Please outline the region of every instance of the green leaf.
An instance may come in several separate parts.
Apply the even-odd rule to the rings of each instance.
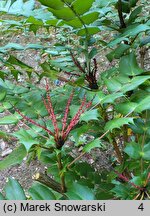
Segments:
[[[97,49],[94,47],[90,52],[89,54],[89,58],[92,59],[93,59],[93,58],[97,53]]]
[[[7,49],[5,50],[9,49],[22,50],[25,48],[21,45],[17,43],[9,43],[3,47],[5,48],[3,49]]]
[[[113,78],[109,79],[104,79],[104,81],[109,91],[114,92],[120,91],[121,87],[122,89],[122,84],[117,80],[115,79],[117,78]]]
[[[56,200],[56,197],[55,196],[48,187],[40,183],[37,182],[33,184],[28,191],[29,191],[29,193],[33,200]]]
[[[0,70],[0,77],[3,81],[4,79],[8,74],[8,72]]]
[[[56,162],[57,158],[56,159],[56,154],[54,153],[50,153],[50,151],[48,150],[44,150],[43,152],[42,150],[40,157],[40,161],[45,164],[52,164]]]
[[[99,138],[96,139],[91,142],[87,144],[83,147],[83,152],[88,152],[88,153],[94,148],[100,148],[102,145],[101,140],[100,142]]]
[[[83,27],[83,24],[84,23],[85,24],[88,25],[92,23],[96,20],[98,19],[99,13],[97,12],[91,12],[87,14],[82,16],[81,17],[82,20],[83,22],[82,24],[81,20],[80,20],[77,18],[75,18],[69,21],[65,21],[64,23],[71,26],[75,28],[79,28]]]
[[[89,12],[85,14],[86,15],[81,16],[82,21],[87,25],[88,25],[92,23],[98,19],[99,15],[99,13],[97,12]]]
[[[2,160],[0,162],[0,170],[3,170],[13,165],[20,164],[23,160],[25,156],[26,158],[27,152],[25,148],[23,145],[20,145],[20,146],[13,150],[13,152]]]
[[[98,120],[99,114],[97,109],[95,109],[87,111],[81,115],[80,120],[80,121],[84,121],[87,122],[91,120]]]
[[[128,36],[133,37],[137,35],[142,32],[144,32],[148,30],[150,30],[150,26],[149,26],[146,24],[135,24],[131,25],[128,25],[130,26],[125,29],[123,35],[122,33],[122,37],[124,37]]]
[[[0,85],[0,101],[4,100],[5,96],[6,98],[6,93],[7,93],[6,89]]]
[[[135,111],[135,110],[138,105],[137,103],[131,102],[126,102],[124,103],[120,103],[115,106],[115,110],[120,113],[124,115],[125,115],[131,112]]]
[[[85,36],[87,33],[87,31],[89,35],[93,35],[99,32],[100,32],[100,28],[98,27],[87,27],[86,29],[84,28],[78,31],[77,34],[79,36]]]
[[[131,142],[127,144],[124,150],[124,152],[128,154],[131,158],[136,159],[140,159],[141,157],[141,147],[138,143],[132,142]]]
[[[129,17],[128,23],[130,23],[134,22],[137,17],[141,12],[142,10],[142,6],[137,7],[135,10],[133,10]]]
[[[90,128],[91,127],[87,124],[85,124],[80,127],[72,130],[71,133],[71,134],[74,138],[76,143],[78,143],[80,136],[87,132]]]
[[[127,117],[125,118],[121,118],[110,120],[110,121],[106,123],[105,127],[105,131],[109,130],[112,131],[113,129],[122,127],[123,125],[134,124],[133,119],[134,118]]]
[[[40,20],[39,20],[32,16],[30,16],[26,21],[26,23],[31,23],[37,25],[43,25],[43,22]]]
[[[18,117],[14,115],[9,115],[11,116],[5,116],[1,118],[0,119],[0,125],[6,125],[13,124],[17,124],[19,121],[19,117]]]
[[[55,9],[57,9],[57,10],[62,8],[64,5],[64,3],[60,0],[54,0],[56,1],[52,0],[39,0],[39,2],[42,2],[40,3],[48,7]]]
[[[69,199],[70,200],[94,200],[95,198],[93,191],[86,186],[80,184],[76,182],[75,182],[69,186],[66,195]]]
[[[63,7],[62,9],[56,10],[55,10],[51,8],[49,8],[49,11],[53,13],[53,14],[56,18],[61,19],[67,21],[69,21],[75,18],[76,16],[73,11],[69,8],[67,7]]]
[[[8,182],[7,182],[5,187],[4,190],[5,188],[6,198],[9,200],[26,200],[26,197],[24,192],[21,186],[18,182],[18,181],[12,178],[9,178]]]
[[[0,200],[5,200],[6,199],[0,191]]]
[[[115,59],[119,59],[125,52],[126,51],[130,48],[130,46],[126,44],[120,44],[117,48],[108,54],[106,56],[110,62],[115,58]]]
[[[40,65],[42,68],[44,72],[43,75],[43,77],[45,73],[48,77],[49,77],[53,79],[57,79],[58,73],[59,72],[55,70],[50,67],[50,65],[46,62],[45,62]]]
[[[81,15],[85,13],[90,9],[92,5],[95,0],[87,0],[89,1],[85,0],[80,1],[82,0],[76,0],[72,5],[72,7],[78,15]]]
[[[143,150],[142,157],[145,161],[146,160],[150,161],[150,143],[146,144],[145,143]]]
[[[150,159],[150,143],[146,144],[145,144],[143,148],[142,147],[140,144],[133,142],[129,142],[131,143],[128,143],[124,150],[124,152],[128,154],[131,158],[136,159],[144,158],[142,159],[147,160],[149,161]]]
[[[33,145],[38,144],[39,144],[40,141],[31,136],[28,132],[29,131],[27,131],[23,129],[21,129],[21,130],[14,133],[13,134],[14,136],[18,138],[20,143],[22,143],[25,147],[27,151],[28,152]]]
[[[122,184],[118,184],[120,185],[116,185],[111,191],[116,194],[114,195],[117,197],[119,197],[125,200],[126,199],[128,198],[129,194],[129,188]]]
[[[136,108],[135,111],[136,112],[140,113],[145,110],[150,109],[150,95],[147,96],[138,103]]]
[[[150,43],[150,36],[146,36],[148,37],[143,37],[140,42],[140,46],[143,46]]]
[[[19,60],[15,57],[11,55],[10,54],[9,60],[8,58],[7,62],[18,66],[24,69],[32,69],[32,67],[31,67]]]
[[[121,91],[125,93],[125,92],[130,91],[136,88],[147,80],[150,79],[150,76],[137,76],[133,78],[133,80],[132,78],[130,82],[125,85],[121,88]]]
[[[119,64],[119,69],[120,73],[124,75],[133,76],[141,74],[143,71],[143,69],[139,68],[138,64],[137,63],[135,54],[133,52],[128,55],[122,57]]]
[[[4,139],[8,139],[9,137],[9,133],[5,132],[0,130],[0,140],[1,138]]]
[[[117,99],[123,96],[123,93],[117,92],[119,93],[114,93],[106,96],[100,99],[100,103],[102,104],[107,103],[114,103],[116,99]]]
[[[114,39],[107,44],[108,47],[112,47],[123,41],[125,41],[129,42],[129,39],[127,37],[121,36],[122,37],[118,37]]]

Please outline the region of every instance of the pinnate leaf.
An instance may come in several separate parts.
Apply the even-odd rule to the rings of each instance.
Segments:
[[[89,143],[84,146],[83,151],[84,152],[89,152],[94,148],[101,147],[101,140],[100,142],[99,138],[96,139]]]
[[[37,182],[35,183],[31,186],[29,190],[29,194],[30,194],[33,200],[55,200],[56,198],[55,196],[48,187],[40,183]]]
[[[26,200],[26,197],[24,192],[21,186],[18,182],[18,181],[12,178],[9,178],[9,180],[6,185],[5,187],[6,199],[11,200]]]
[[[20,164],[24,158],[25,156],[26,158],[27,152],[24,146],[22,145],[20,145],[20,146],[13,150],[13,152],[2,160],[0,162],[0,170],[3,170],[13,165]]]
[[[134,124],[133,119],[134,118],[127,117],[126,118],[122,118],[114,119],[106,123],[105,127],[105,131],[110,130],[111,131],[116,128],[120,128],[124,125],[130,124]]]

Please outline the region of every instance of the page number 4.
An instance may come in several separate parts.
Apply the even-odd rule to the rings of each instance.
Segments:
[[[138,208],[139,210],[143,211],[144,209],[143,203],[141,203]]]

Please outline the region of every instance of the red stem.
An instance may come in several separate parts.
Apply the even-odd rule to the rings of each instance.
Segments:
[[[35,125],[43,129],[49,133],[50,135],[54,136],[54,133],[45,127],[37,123],[33,120],[23,114],[17,109],[15,107],[16,112],[21,116],[24,117],[22,118],[33,124],[34,125]]]

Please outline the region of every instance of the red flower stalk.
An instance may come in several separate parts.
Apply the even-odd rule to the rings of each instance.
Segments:
[[[121,179],[125,182],[127,182],[135,188],[141,190],[139,191],[143,191],[145,189],[137,185],[132,182],[125,176],[121,174],[116,171],[115,171],[119,178]]]
[[[70,122],[70,123],[67,128],[64,134],[63,134],[66,138],[72,129],[79,121],[81,114],[85,112],[87,108],[88,109],[92,104],[92,103],[91,101],[87,103],[86,102],[86,98],[84,95],[84,98],[76,114],[72,119]]]
[[[86,72],[86,69],[83,68],[77,59],[76,60],[72,52],[70,52],[72,59],[74,63],[81,72],[85,74],[85,78],[89,84],[89,88],[92,89],[98,89],[98,85],[97,83],[96,76],[98,69],[96,58],[93,59],[93,63],[94,65],[92,71],[89,71],[89,73]]]
[[[58,135],[59,133],[59,131],[57,123],[56,116],[55,116],[51,100],[50,95],[50,90],[49,85],[47,79],[46,80],[46,89],[47,103],[46,101],[43,97],[43,100],[44,104],[49,114],[50,119],[51,118],[54,128],[55,134]]]
[[[96,78],[96,74],[98,70],[97,62],[96,58],[93,59],[94,65],[93,71],[92,71],[95,78]]]
[[[49,133],[50,135],[54,136],[54,133],[45,127],[39,124],[30,118],[26,116],[17,109],[15,107],[15,110],[19,115],[23,117],[23,119],[24,119],[33,124],[34,125],[35,125],[43,129]]]
[[[62,123],[62,134],[63,134],[66,127],[67,120],[69,111],[69,108],[71,104],[73,98],[74,92],[73,90],[67,103],[67,105],[65,111],[64,118],[63,116]]]
[[[56,116],[54,113],[53,107],[52,105],[51,98],[49,92],[49,86],[47,80],[46,81],[46,90],[47,94],[46,95],[46,100],[42,95],[42,99],[46,109],[48,111],[49,117],[51,120],[54,128],[54,132],[53,132],[45,127],[37,123],[33,120],[23,114],[17,109],[15,107],[16,112],[17,112],[26,120],[34,125],[35,125],[42,128],[43,129],[49,134],[54,137],[55,143],[56,143],[56,147],[57,149],[61,149],[65,142],[70,132],[75,126],[79,121],[81,114],[85,112],[92,104],[92,101],[88,102],[86,102],[86,97],[84,96],[83,100],[77,112],[70,122],[68,126],[67,125],[67,120],[69,112],[69,108],[73,98],[74,92],[73,90],[68,100],[65,110],[64,116],[62,119],[62,128],[61,132],[60,130],[57,123]]]
[[[70,52],[72,59],[74,63],[79,69],[82,73],[85,73],[85,71],[83,67],[81,65],[77,59],[76,60],[72,52]]]

